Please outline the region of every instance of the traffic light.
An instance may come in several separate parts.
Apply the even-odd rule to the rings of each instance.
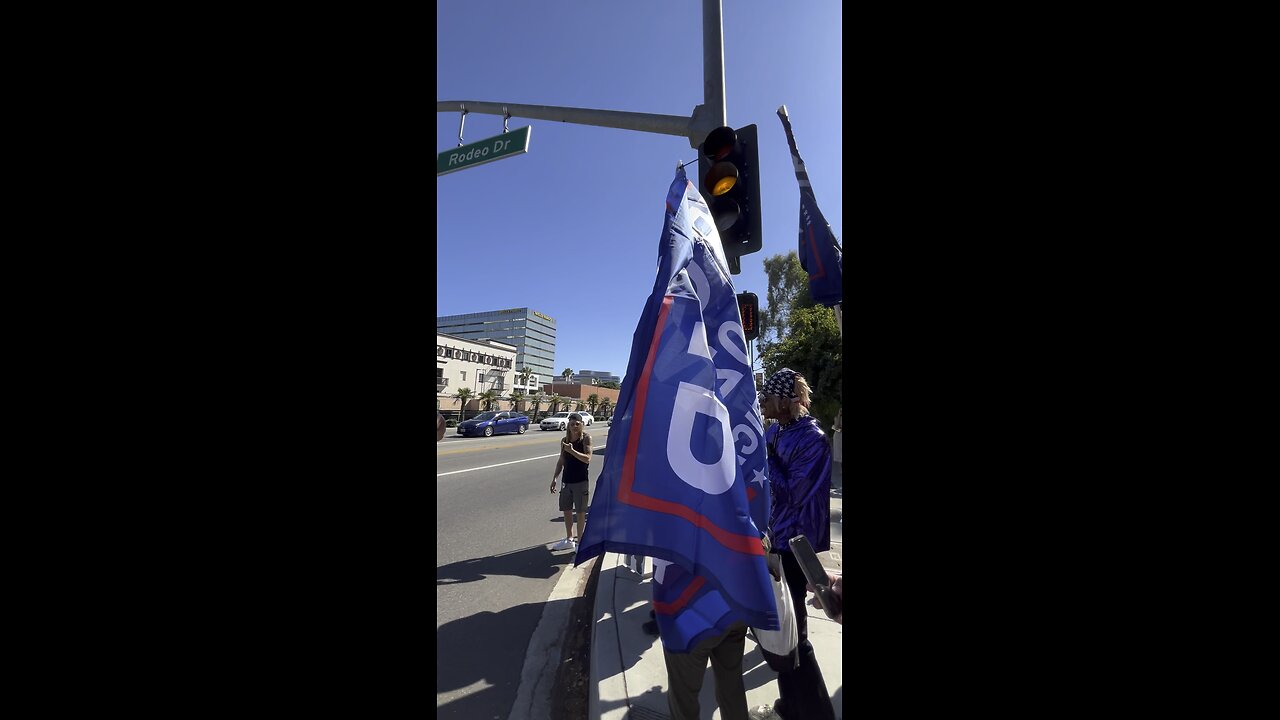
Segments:
[[[758,319],[758,298],[755,293],[743,292],[736,295],[745,338],[748,342],[756,340],[759,336]]]
[[[732,275],[741,273],[739,256],[756,252],[762,249],[760,201],[760,176],[756,125],[749,125],[735,131],[728,127],[721,127],[709,133],[700,148],[699,161],[700,191],[706,199],[716,224]]]

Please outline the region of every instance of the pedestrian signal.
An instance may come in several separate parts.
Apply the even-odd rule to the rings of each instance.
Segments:
[[[758,298],[755,293],[745,292],[736,295],[745,338],[748,342],[756,340],[759,336],[758,317]]]

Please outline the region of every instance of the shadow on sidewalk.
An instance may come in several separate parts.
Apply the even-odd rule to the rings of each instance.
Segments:
[[[572,562],[573,554],[568,552],[552,553],[545,543],[497,555],[456,562],[437,568],[437,586],[472,582],[496,575],[515,576],[546,580],[560,572],[560,568]]]
[[[641,659],[640,653],[658,641],[658,637],[644,634],[642,625],[650,620],[649,612],[653,609],[650,600],[622,612],[607,622],[617,622],[618,636],[621,640],[621,672],[624,674],[638,664]],[[600,582],[612,582],[612,578],[606,579],[606,575],[616,570],[601,571]],[[641,585],[646,595],[650,592],[649,585]],[[628,598],[631,603],[638,598]],[[619,582],[630,582],[628,579]]]
[[[779,695],[776,690],[777,673],[768,667],[761,654],[758,646],[749,640],[747,645],[750,649],[743,657],[744,686],[749,696],[753,691],[774,684],[774,692],[766,694],[773,696],[754,703],[749,702],[750,708],[763,703],[772,704]],[[700,707],[700,720],[712,720],[717,706],[715,695],[714,676],[708,665],[699,699]],[[842,685],[832,693],[833,706],[837,709],[837,718],[841,717]],[[824,677],[828,689],[832,687],[832,679]],[[835,678],[836,683],[842,682],[840,678]]]
[[[527,642],[513,642],[513,638],[527,637],[532,634],[548,605],[571,603],[571,598],[543,603],[526,603],[497,612],[483,611],[445,624],[437,629],[437,696],[479,684],[477,691],[437,707],[437,717],[474,720],[478,718],[507,717],[516,698],[527,648]]]

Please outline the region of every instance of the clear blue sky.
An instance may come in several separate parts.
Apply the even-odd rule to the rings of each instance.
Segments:
[[[437,312],[442,315],[528,306],[556,319],[558,328],[555,368],[606,370],[624,376],[635,326],[653,286],[665,196],[678,162],[694,160],[698,152],[682,137],[512,117],[508,127],[533,126],[529,153],[437,177]],[[701,0],[610,2],[599,0],[498,1],[442,0],[437,3],[436,99],[521,103],[686,116],[703,100]],[[839,1],[723,0],[726,114],[730,127],[759,126],[764,250],[742,258],[742,274],[732,277],[736,290],[755,292],[765,304],[764,258],[797,249],[799,193],[777,107],[785,104],[820,207],[842,245],[842,13]],[[468,114],[463,139],[468,143],[502,133],[501,116]],[[435,153],[457,146],[459,113],[437,113]],[[696,182],[696,162],[685,169]]]

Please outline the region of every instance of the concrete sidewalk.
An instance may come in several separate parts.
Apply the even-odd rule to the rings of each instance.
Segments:
[[[591,673],[588,717],[592,720],[661,720],[669,718],[666,669],[660,639],[642,631],[652,607],[652,560],[647,560],[647,577],[641,578],[624,566],[621,554],[607,553],[602,557],[595,602],[591,647]],[[835,709],[836,718],[842,718],[842,627],[811,606],[807,606],[809,636]],[[776,674],[765,663],[756,644],[748,634],[743,667],[749,709],[772,703],[779,697]],[[831,505],[832,551],[819,553],[824,565],[840,573],[842,566],[842,492],[841,463],[833,464]],[[721,714],[716,706],[714,681],[709,664],[700,696],[701,720],[720,720]]]

